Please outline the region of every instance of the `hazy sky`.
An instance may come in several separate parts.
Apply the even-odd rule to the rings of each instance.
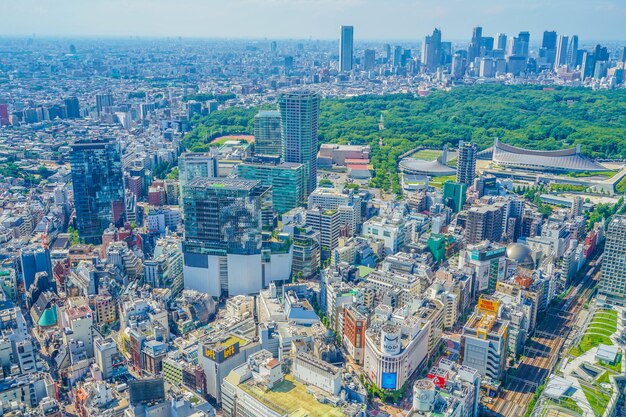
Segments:
[[[487,36],[501,32],[511,35],[523,30],[531,31],[531,40],[539,40],[544,29],[553,29],[566,34],[577,33],[582,40],[626,40],[626,0],[0,0],[0,35],[5,36],[163,36],[251,38],[311,38],[322,39],[337,38],[340,24],[355,25],[355,42],[359,39],[409,39],[420,40],[436,26],[442,29],[443,37],[449,39],[465,39],[471,37],[471,27],[482,25]]]

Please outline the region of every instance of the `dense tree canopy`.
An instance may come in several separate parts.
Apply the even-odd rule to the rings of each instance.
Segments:
[[[435,91],[425,98],[410,95],[360,96],[343,99],[322,100],[319,125],[320,142],[370,144],[375,172],[372,184],[387,190],[400,191],[396,169],[398,156],[418,146],[429,148],[441,148],[445,143],[454,146],[461,140],[476,142],[481,149],[491,146],[496,137],[509,144],[536,149],[560,149],[580,144],[584,154],[599,158],[626,158],[626,90],[606,90],[596,91],[580,88],[545,88],[541,86],[513,86],[492,84],[452,88],[448,91]],[[221,133],[253,133],[253,117],[258,109],[230,108],[197,120],[194,130],[185,137],[184,143],[189,149],[198,151],[207,149],[207,140]],[[379,121],[382,113],[385,130],[379,131]]]

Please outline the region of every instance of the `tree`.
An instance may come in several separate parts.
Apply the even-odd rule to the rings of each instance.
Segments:
[[[174,167],[166,177],[166,179],[171,179],[175,180],[179,178],[179,169],[178,167]]]
[[[46,179],[53,175],[53,171],[49,170],[45,165],[40,165],[37,170],[37,174],[43,179]]]
[[[626,89],[594,91],[584,88],[556,87],[554,91],[543,90],[543,86],[484,84],[471,86],[460,86],[448,91],[433,91],[427,98],[404,94],[325,99],[321,103],[318,134],[320,143],[359,144],[370,145],[374,174],[370,182],[371,186],[396,193],[401,192],[397,168],[400,155],[419,146],[440,150],[444,144],[456,146],[460,140],[474,142],[482,149],[492,146],[496,137],[509,144],[533,149],[556,150],[568,146],[580,145],[583,153],[591,157],[626,158],[626,118],[616,118],[615,114],[626,113]],[[259,108],[231,107],[198,119],[193,128],[183,139],[184,146],[191,151],[204,151],[219,132],[230,133],[253,133],[253,118]],[[385,118],[385,130],[378,131],[378,122],[382,112]],[[204,99],[209,97],[197,96],[193,99]]]
[[[318,185],[319,187],[328,188],[332,188],[333,186],[333,182],[325,178],[318,180]]]
[[[68,234],[70,234],[70,241],[71,245],[78,245],[80,242],[78,231],[74,227],[70,226],[68,228]]]

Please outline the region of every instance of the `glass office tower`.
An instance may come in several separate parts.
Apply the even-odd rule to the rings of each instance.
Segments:
[[[254,117],[255,154],[264,155],[275,155],[279,156],[281,153],[281,135],[280,126],[281,120],[279,111],[262,110]]]
[[[258,181],[253,181],[224,178],[196,178],[186,185],[183,191],[183,203],[185,219],[185,249],[192,253],[222,255],[230,253],[244,255],[258,254],[261,252],[262,234],[261,212],[271,206],[270,187],[264,186]]]
[[[100,244],[103,231],[113,222],[112,207],[124,201],[123,175],[120,144],[114,139],[75,140],[71,145],[70,160],[77,228],[81,241],[90,244]]]
[[[237,176],[243,179],[260,181],[263,185],[272,187],[272,202],[274,210],[278,213],[281,214],[304,204],[304,166],[300,164],[284,162],[276,164],[249,162],[247,161],[237,166]]]

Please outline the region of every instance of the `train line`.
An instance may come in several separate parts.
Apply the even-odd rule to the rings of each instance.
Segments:
[[[560,358],[563,346],[575,324],[579,313],[590,296],[599,277],[599,262],[590,263],[590,268],[581,281],[576,287],[572,288],[562,302],[548,310],[545,317],[537,327],[529,345],[525,349],[526,355],[522,361],[508,371],[509,376],[506,380],[498,395],[485,411],[485,415],[492,417],[522,417],[526,412],[530,402],[536,390],[546,379],[550,374]]]

